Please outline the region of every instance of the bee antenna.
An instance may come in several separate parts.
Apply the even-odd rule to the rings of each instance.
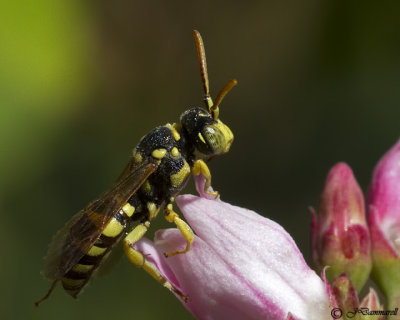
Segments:
[[[45,296],[40,299],[34,303],[36,307],[39,307],[40,304],[48,298],[54,289],[58,281],[58,279],[56,280],[54,280],[48,291]]]
[[[204,96],[204,101],[210,113],[211,113],[211,109],[213,105],[213,102],[209,92],[209,82],[207,68],[206,56],[205,52],[204,43],[200,34],[197,30],[193,30],[193,34],[196,46],[198,59],[200,67],[200,71],[203,84]]]
[[[230,90],[236,85],[237,85],[237,80],[235,79],[231,79],[221,90],[217,96],[215,102],[216,103],[211,106],[211,113],[213,116],[214,120],[217,120],[219,115],[219,106],[223,99]]]
[[[200,67],[200,71],[202,79],[204,92],[204,101],[208,109],[208,112],[213,116],[214,120],[217,120],[219,115],[219,106],[221,102],[227,93],[237,84],[237,80],[233,79],[228,82],[219,93],[214,104],[210,95],[209,90],[209,83],[204,43],[200,34],[197,30],[193,30],[193,34],[195,41],[197,50],[197,54]]]

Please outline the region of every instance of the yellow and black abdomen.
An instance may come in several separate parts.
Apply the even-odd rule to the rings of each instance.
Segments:
[[[192,162],[187,157],[188,152],[186,148],[185,137],[169,124],[156,128],[143,138],[134,151],[134,160],[136,165],[140,165],[144,159],[151,158],[153,162],[157,163],[157,170],[148,177],[117,214],[110,220],[92,246],[84,254],[74,266],[67,271],[61,279],[64,289],[75,298],[87,283],[93,273],[105,259],[113,247],[122,237],[130,220],[141,221],[152,220],[157,214],[161,206],[182,190],[190,175],[191,170],[189,162]],[[68,242],[81,241],[80,235],[73,232]],[[101,214],[96,211],[92,218],[98,219]]]
[[[113,246],[120,240],[127,226],[129,220],[135,210],[133,206],[128,203],[123,206],[123,207],[108,223],[96,241],[77,263],[67,272],[61,280],[63,287],[71,296],[76,297],[87,283],[95,270],[97,269],[108,255]]]

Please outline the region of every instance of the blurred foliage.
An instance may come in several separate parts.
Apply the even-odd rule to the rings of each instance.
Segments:
[[[205,41],[212,93],[216,94],[229,78],[236,77],[240,83],[226,98],[221,107],[221,117],[235,132],[235,141],[231,153],[211,163],[215,188],[220,191],[224,200],[252,209],[279,222],[292,234],[305,256],[309,260],[309,220],[308,205],[317,205],[325,175],[335,162],[344,161],[349,163],[363,188],[367,189],[373,167],[379,158],[399,137],[400,33],[399,4],[386,5],[339,1],[257,1],[250,3],[236,1],[208,4],[192,1],[162,2],[118,1],[5,1],[0,4],[0,171],[1,243],[6,254],[3,258],[1,311],[4,319],[85,319],[89,317],[100,319],[187,319],[191,317],[175,298],[143,272],[130,265],[124,258],[109,276],[94,280],[77,302],[72,300],[58,288],[52,297],[37,310],[32,303],[46,292],[48,283],[39,275],[47,245],[52,235],[75,212],[109,186],[123,168],[132,149],[141,136],[157,125],[177,120],[180,113],[190,106],[200,105],[202,98],[201,85],[191,29],[199,29]],[[159,218],[152,229],[169,226]],[[194,192],[191,182],[187,192]]]

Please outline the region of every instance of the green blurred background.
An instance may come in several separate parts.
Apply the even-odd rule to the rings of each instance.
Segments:
[[[239,83],[226,98],[221,107],[221,117],[235,132],[235,141],[230,153],[213,161],[210,166],[213,174],[214,187],[221,192],[223,200],[252,209],[280,223],[290,232],[309,262],[309,205],[317,205],[325,175],[334,163],[344,160],[351,165],[363,189],[367,189],[373,167],[379,158],[400,137],[400,58],[400,35],[399,3],[393,6],[342,1],[222,1],[207,5],[202,1],[51,1],[32,1],[1,2],[0,9],[0,199],[1,218],[0,231],[2,250],[0,311],[2,319],[193,319],[175,298],[143,272],[130,265],[124,257],[107,277],[95,279],[76,302],[59,289],[37,310],[32,303],[45,293],[49,284],[39,274],[47,246],[53,234],[76,212],[109,186],[119,174],[140,137],[157,125],[176,121],[180,113],[190,106],[202,106],[202,90],[192,33],[194,27],[200,31],[205,41],[212,92],[214,96],[229,78],[236,77]],[[152,229],[168,226],[160,217]],[[192,181],[186,192],[193,192]]]

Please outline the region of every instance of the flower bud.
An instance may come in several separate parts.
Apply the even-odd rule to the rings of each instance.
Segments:
[[[371,268],[370,245],[370,239],[365,216],[364,198],[361,190],[349,166],[344,163],[338,163],[329,171],[321,197],[318,215],[312,210],[312,217],[311,234],[312,240],[313,260],[320,272],[325,266],[329,266],[326,271],[327,278],[332,281],[344,272],[351,280],[357,291],[360,291],[368,278]]]
[[[368,198],[369,221],[369,225],[371,233],[371,240],[373,263],[373,277],[387,297],[389,308],[400,307],[400,199],[400,140],[396,145],[384,155],[375,168]]]
[[[338,277],[333,281],[332,285],[332,289],[339,307],[343,313],[345,319],[350,319],[354,317],[359,306],[359,302],[358,298],[357,293],[353,285],[351,280],[349,279],[345,273],[344,273]]]
[[[360,304],[360,309],[363,310],[374,313],[374,311],[384,311],[384,307],[380,304],[378,295],[377,295],[376,291],[372,288],[371,287],[369,293],[365,296]],[[361,319],[364,320],[385,320],[385,316],[383,315],[366,315]]]

